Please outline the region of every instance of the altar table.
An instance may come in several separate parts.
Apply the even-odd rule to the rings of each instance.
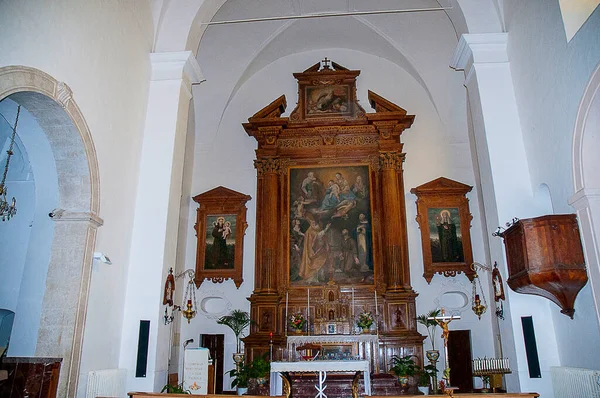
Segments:
[[[280,395],[284,390],[284,395],[289,397],[291,390],[291,379],[289,376],[289,372],[295,373],[308,372],[318,373],[319,385],[315,386],[317,390],[316,398],[322,398],[326,397],[325,390],[326,386],[325,383],[327,372],[356,372],[353,383],[353,397],[358,388],[358,372],[363,372],[364,377],[365,395],[370,396],[371,394],[370,372],[369,361],[365,360],[336,360],[332,361],[322,360],[314,361],[284,362],[271,362],[270,392],[271,396]],[[281,378],[277,377],[277,373],[281,373]]]
[[[379,345],[378,335],[373,334],[347,335],[339,334],[332,335],[303,335],[287,336],[287,357],[290,361],[295,358],[296,348],[308,343],[320,345],[335,345],[339,344],[343,345],[348,344],[353,344],[356,348],[356,359],[365,360],[369,361],[370,367],[375,373],[379,373],[379,361],[378,359]]]

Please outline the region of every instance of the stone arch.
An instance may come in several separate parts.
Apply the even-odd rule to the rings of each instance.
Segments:
[[[103,223],[99,216],[99,173],[97,157],[90,132],[82,113],[73,98],[71,89],[64,83],[37,69],[23,66],[0,67],[0,100],[9,97],[29,111],[35,118],[47,137],[56,163],[58,191],[58,208],[48,215],[56,222],[48,268],[39,329],[37,337],[35,357],[62,357],[61,371],[58,389],[58,396],[72,397],[76,395],[86,313],[92,261],[97,229]]]
[[[600,62],[592,75],[587,85],[580,103],[575,124],[573,140],[573,176],[575,193],[568,202],[576,209],[579,219],[591,288],[595,306],[597,319],[600,324],[600,253],[599,249],[600,237],[600,176],[598,172],[600,164],[597,154],[600,150]]]
[[[158,20],[160,24],[156,29],[155,52],[190,51],[196,56],[201,38],[208,27],[200,23],[210,21],[227,0],[203,0],[183,3],[179,2],[172,2],[162,10]],[[497,0],[483,0],[475,2],[467,0],[448,0],[440,3],[444,6],[452,8],[446,12],[454,27],[457,37],[467,33],[503,32],[503,20]]]

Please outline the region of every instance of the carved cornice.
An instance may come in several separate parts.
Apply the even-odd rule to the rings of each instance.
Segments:
[[[278,173],[281,169],[282,164],[281,159],[277,158],[259,158],[254,161],[254,165],[257,170],[258,177],[260,177],[266,174],[273,173]]]
[[[391,169],[400,170],[405,159],[405,153],[391,152],[380,152],[379,157],[380,169]]]
[[[49,215],[52,220],[56,222],[85,222],[89,223],[92,228],[97,228],[103,225],[103,219],[96,214],[91,212],[82,212],[72,211],[61,209],[54,209]]]

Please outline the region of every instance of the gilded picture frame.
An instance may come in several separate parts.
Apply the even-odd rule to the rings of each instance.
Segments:
[[[416,220],[420,227],[424,270],[423,276],[429,284],[436,273],[446,276],[455,276],[462,271],[469,279],[473,279],[474,272],[470,267],[473,261],[470,231],[472,216],[469,210],[468,200],[465,195],[473,188],[468,185],[442,177],[411,189],[411,193],[417,195],[417,215]]]
[[[252,197],[221,186],[195,196],[193,200],[199,204],[195,228],[197,239],[197,245],[195,277],[196,287],[200,286],[205,279],[217,283],[221,283],[228,279],[232,279],[238,289],[243,282],[243,243],[245,232],[247,228],[246,215],[247,210],[246,203]]]

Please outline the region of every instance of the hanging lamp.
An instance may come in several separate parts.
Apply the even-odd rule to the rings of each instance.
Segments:
[[[7,157],[2,179],[0,183],[0,217],[3,221],[7,221],[16,215],[17,211],[15,197],[9,202],[7,198],[7,194],[6,179],[9,168],[10,160],[13,154],[13,150],[21,106],[19,105],[17,109],[17,114],[15,123],[11,136],[9,148],[7,151]]]

